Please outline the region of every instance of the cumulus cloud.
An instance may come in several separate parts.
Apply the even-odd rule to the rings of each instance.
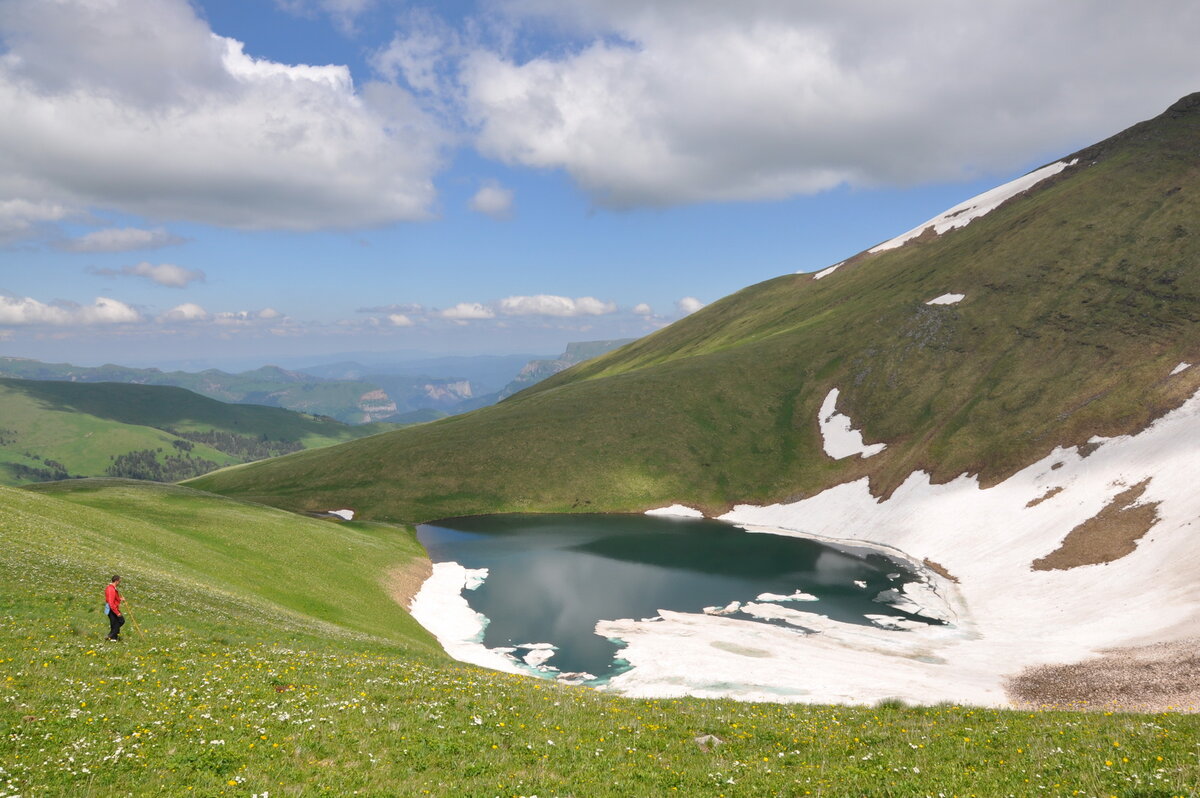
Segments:
[[[414,321],[407,315],[399,313],[392,313],[387,316],[388,321],[394,326],[399,327],[407,327],[414,326]]]
[[[493,181],[489,181],[480,187],[469,202],[470,209],[488,216],[497,220],[503,220],[511,217],[513,206],[513,192]]]
[[[35,201],[19,199],[0,199],[0,244],[6,244],[32,235],[40,225],[59,221],[72,214],[71,209],[59,203],[43,200]]]
[[[240,42],[214,34],[186,0],[55,0],[5,0],[0,34],[0,203],[20,202],[37,207],[99,207],[161,218],[176,218],[238,228],[304,230],[375,225],[428,218],[435,192],[430,178],[440,165],[444,133],[405,89],[375,81],[356,88],[345,66],[286,65],[248,56]]]
[[[495,317],[494,311],[478,302],[464,302],[440,311],[440,317],[460,321],[490,319]]]
[[[511,296],[500,300],[497,304],[497,310],[502,314],[508,316],[526,316],[533,315],[566,317],[602,315],[615,312],[617,308],[614,303],[601,301],[593,297],[582,297],[574,299],[568,297],[544,294],[531,296]]]
[[[55,326],[81,326],[134,323],[142,320],[141,314],[129,305],[111,298],[99,297],[90,305],[62,302],[47,304],[29,297],[15,297],[0,295],[0,324],[14,326],[40,325]]]
[[[282,314],[271,308],[266,308],[258,311],[247,310],[218,312],[211,317],[214,323],[221,326],[245,326],[261,321],[271,321],[282,318]]]
[[[653,310],[649,304],[644,302],[636,305],[632,308],[632,312],[636,315],[648,316],[653,314]]]
[[[953,2],[881,3],[870,0],[818,0],[803,3],[709,0],[509,0],[513,22],[538,32],[547,21],[584,43],[523,59],[508,54],[523,48],[478,49],[464,60],[461,75],[467,113],[478,129],[477,146],[486,155],[522,165],[565,169],[597,202],[619,207],[719,200],[771,199],[820,191],[840,185],[871,186],[959,178],[1023,165],[1034,154],[1054,155],[1149,116],[1200,85],[1200,66],[1191,53],[1200,31],[1200,7],[1190,0],[1165,0],[1152,6],[1067,0],[1050,4],[1029,0],[987,4]]]
[[[173,308],[160,316],[158,320],[166,323],[203,321],[208,319],[209,315],[204,308],[194,303],[184,303]]]
[[[155,265],[144,261],[135,265],[123,267],[119,269],[99,268],[90,269],[91,273],[107,276],[133,276],[142,277],[163,286],[181,288],[185,287],[192,282],[205,280],[206,274],[201,270],[192,270],[172,264],[161,264]]]
[[[109,253],[153,249],[184,243],[186,239],[170,233],[163,228],[150,229],[128,228],[108,228],[91,232],[79,237],[65,240],[57,243],[57,248],[72,252],[87,253]]]
[[[688,296],[677,301],[676,306],[678,311],[684,315],[688,315],[697,311],[706,306],[705,303],[694,297]]]

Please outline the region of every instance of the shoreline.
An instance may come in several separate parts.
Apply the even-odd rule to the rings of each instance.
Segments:
[[[834,622],[820,614],[789,608],[778,616],[787,626],[663,610],[657,619],[600,621],[595,633],[625,642],[620,656],[632,666],[601,688],[634,697],[669,698],[687,695],[748,700],[860,705],[895,699],[918,705],[949,703],[1012,708],[1102,709],[1108,711],[1195,711],[1200,702],[1190,685],[1200,683],[1200,658],[1193,654],[1200,632],[1200,548],[1193,540],[1200,529],[1200,452],[1189,442],[1200,439],[1200,392],[1135,435],[1093,439],[1084,447],[1059,448],[999,484],[984,487],[967,475],[936,485],[925,472],[914,472],[885,502],[874,499],[864,478],[792,503],[763,506],[740,505],[718,518],[753,532],[814,538],[839,546],[873,548],[910,564],[951,613],[949,626],[917,629],[894,626],[864,627]],[[1038,567],[1050,554],[1065,551],[1071,536],[1103,534],[1109,526],[1095,521],[1124,513],[1151,519],[1118,554],[1088,561],[1097,546],[1078,547],[1051,568]],[[679,504],[657,513],[688,511]]]

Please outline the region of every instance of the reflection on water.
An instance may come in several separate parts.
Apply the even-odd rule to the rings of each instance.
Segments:
[[[784,604],[846,622],[866,624],[865,614],[907,615],[872,601],[879,593],[914,578],[898,563],[877,553],[842,550],[812,540],[746,532],[725,523],[710,520],[618,515],[505,515],[452,519],[418,527],[418,536],[435,562],[455,561],[469,568],[489,568],[489,578],[477,589],[465,594],[472,608],[490,618],[483,643],[490,648],[549,642],[558,648],[547,664],[563,672],[587,672],[604,678],[615,674],[618,645],[593,633],[598,619],[651,618],[661,609],[692,612],[735,602],[749,602],[765,592],[787,597],[799,591],[818,597],[816,602]]]

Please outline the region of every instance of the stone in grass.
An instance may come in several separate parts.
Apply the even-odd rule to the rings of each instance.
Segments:
[[[694,738],[701,751],[707,753],[725,742],[721,738],[711,734],[705,734]]]

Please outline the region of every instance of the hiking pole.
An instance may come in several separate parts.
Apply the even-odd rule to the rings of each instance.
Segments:
[[[126,612],[135,629],[139,633],[139,638],[144,640],[144,633],[142,629],[133,615],[129,607],[126,607]]]

